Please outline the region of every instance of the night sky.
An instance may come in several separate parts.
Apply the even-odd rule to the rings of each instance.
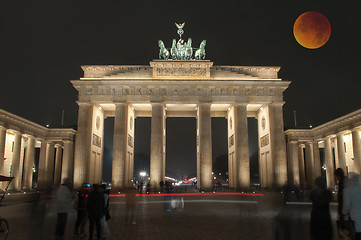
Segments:
[[[293,126],[293,111],[297,110],[297,122],[299,126],[316,126],[361,108],[360,94],[361,52],[360,39],[361,13],[361,2],[356,0],[330,1],[271,1],[267,0],[207,1],[198,0],[188,1],[161,0],[147,1],[113,1],[101,0],[47,1],[3,1],[0,6],[0,73],[1,83],[0,108],[42,125],[60,126],[63,108],[65,112],[65,126],[71,126],[77,124],[77,92],[69,82],[82,77],[81,65],[96,64],[134,64],[145,65],[158,56],[158,39],[163,40],[167,48],[171,47],[171,40],[178,37],[174,22],[185,23],[183,38],[191,37],[195,48],[203,39],[207,40],[207,58],[218,65],[282,66],[278,77],[293,82],[284,94],[284,122],[286,127]],[[167,119],[167,145],[179,145],[178,149],[167,147],[167,173],[176,175],[196,173],[195,150],[195,118]],[[325,45],[318,49],[307,49],[298,44],[293,35],[293,25],[298,16],[306,11],[318,11],[327,17],[331,25],[331,37]],[[136,119],[136,136],[144,136],[145,141],[135,140],[136,168],[147,167],[150,163],[143,163],[141,158],[149,158],[150,118]],[[214,158],[226,153],[225,119],[212,119]],[[111,149],[112,119],[106,119],[105,149]],[[111,152],[105,152],[105,158],[109,159]]]

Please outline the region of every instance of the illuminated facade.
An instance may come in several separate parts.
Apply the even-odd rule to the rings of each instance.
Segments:
[[[128,186],[133,178],[134,162],[134,139],[135,117],[151,117],[151,143],[150,176],[151,186],[158,187],[161,180],[165,180],[165,160],[166,117],[193,117],[197,119],[197,170],[198,188],[209,189],[213,186],[212,167],[211,117],[226,117],[228,124],[229,185],[233,189],[250,188],[250,176],[247,117],[257,117],[259,128],[259,158],[261,183],[263,187],[282,186],[287,182],[287,165],[283,121],[283,93],[290,83],[278,78],[279,67],[223,66],[214,66],[209,60],[154,60],[148,65],[126,66],[83,66],[84,77],[71,82],[78,92],[79,115],[75,146],[74,165],[74,184],[77,188],[84,182],[95,183],[101,180],[103,154],[104,118],[115,117],[113,149],[112,178],[113,188],[123,188]]]
[[[361,109],[314,128],[305,130],[295,129],[290,129],[285,132],[287,138],[289,178],[289,182],[294,185],[299,185],[308,187],[312,187],[315,178],[319,176],[323,173],[326,177],[327,181],[327,188],[333,189],[335,184],[333,175],[336,168],[342,168],[346,175],[350,172],[355,172],[360,174],[361,164],[361,141],[360,137],[361,121]]]
[[[41,189],[45,189],[58,186],[64,178],[73,178],[73,152],[74,138],[76,131],[72,129],[54,129],[45,127],[34,123],[30,121],[0,109],[0,175],[15,177],[9,188],[14,191],[27,190],[37,187]]]

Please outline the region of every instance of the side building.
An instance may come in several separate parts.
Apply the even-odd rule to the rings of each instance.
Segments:
[[[15,177],[10,186],[10,190],[16,191],[27,190],[35,188],[42,189],[48,189],[60,185],[61,181],[66,178],[73,179],[73,164],[74,139],[76,132],[74,129],[47,128],[8,112],[0,109],[0,175]]]
[[[324,176],[327,181],[327,187],[332,190],[335,186],[334,173],[335,169],[342,168],[347,176],[351,171],[360,174],[361,164],[361,140],[360,136],[361,122],[361,109],[321,125],[312,129],[290,129],[285,132],[287,141],[288,175],[288,180],[291,185],[299,186],[309,188],[313,188],[314,179],[319,176]]]

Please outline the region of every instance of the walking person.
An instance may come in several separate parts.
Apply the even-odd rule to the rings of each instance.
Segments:
[[[55,238],[60,240],[64,239],[64,235],[67,219],[68,212],[71,212],[73,209],[73,194],[71,190],[70,185],[71,184],[70,179],[67,178],[63,180],[63,184],[59,187],[56,194],[57,210],[57,216],[56,225]]]
[[[89,222],[89,240],[93,240],[94,224],[96,228],[97,238],[97,239],[101,239],[101,226],[100,221],[101,219],[104,215],[105,204],[104,199],[104,195],[101,191],[99,185],[95,184],[93,184],[93,191],[90,192],[88,196],[86,205],[87,207]]]
[[[83,185],[79,191],[75,200],[75,204],[74,204],[77,211],[77,219],[75,224],[74,235],[75,236],[79,236],[83,237],[86,235],[85,232],[85,227],[87,219],[86,199],[87,196],[89,191],[88,192],[88,187],[87,185]],[[80,228],[80,235],[79,232],[79,226]]]
[[[310,196],[312,203],[311,219],[310,224],[310,229],[311,239],[316,240],[332,240],[332,227],[330,211],[330,202],[332,199],[332,193],[328,190],[327,190],[325,181],[322,176],[315,178],[315,188],[311,191]]]
[[[338,234],[340,238],[340,232],[344,227],[344,215],[342,214],[343,206],[343,194],[344,190],[345,176],[344,172],[342,168],[337,168],[334,173],[335,178],[337,183],[337,192],[338,210],[338,220],[337,222]]]
[[[104,239],[110,235],[110,232],[109,227],[107,222],[110,218],[109,211],[108,212],[109,204],[109,191],[107,191],[106,186],[106,184],[102,184],[101,187],[101,192],[103,193],[104,199],[104,204],[105,202],[104,209],[104,215],[101,219],[101,235],[102,239]]]
[[[125,223],[129,223],[136,224],[135,216],[136,200],[136,189],[132,186],[128,188],[127,189],[125,193],[126,208],[125,217]]]
[[[344,190],[343,203],[343,208],[342,213],[345,215],[349,215],[352,221],[353,219],[355,226],[355,239],[357,240],[361,240],[361,192],[360,175],[355,173],[350,173],[351,178],[348,179]]]

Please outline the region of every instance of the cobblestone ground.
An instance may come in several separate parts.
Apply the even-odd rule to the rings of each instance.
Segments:
[[[174,209],[166,212],[166,202],[164,197],[139,197],[136,209],[136,224],[126,223],[124,218],[125,210],[124,198],[118,197],[111,198],[110,207],[111,218],[108,222],[110,227],[111,234],[107,239],[135,240],[190,239],[214,240],[221,239],[309,239],[309,221],[311,205],[302,203],[282,205],[279,197],[267,194],[263,197],[228,196],[191,196],[184,197],[184,208]],[[0,206],[0,215],[8,220],[10,227],[9,240],[32,239],[54,239],[56,215],[56,208],[54,199],[45,199],[34,202],[4,206]],[[76,218],[76,210],[68,216],[65,239],[89,239],[87,238],[72,237]],[[331,209],[334,222],[336,217],[336,206],[332,205]],[[175,200],[182,197],[174,197]]]

